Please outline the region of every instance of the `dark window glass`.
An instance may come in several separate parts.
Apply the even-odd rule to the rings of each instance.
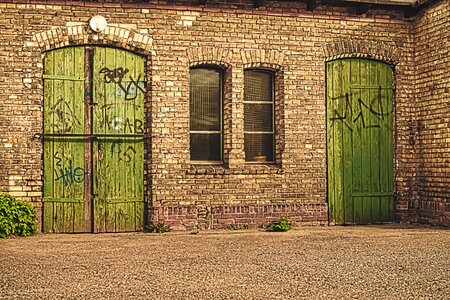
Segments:
[[[190,70],[190,148],[191,160],[204,161],[222,161],[222,156],[222,73],[220,70],[209,68],[196,68]]]
[[[257,70],[246,70],[244,73],[244,129],[245,137],[244,142],[246,161],[253,162],[271,162],[275,161],[274,156],[274,96],[273,90],[274,84],[274,77],[272,72]]]
[[[269,162],[273,161],[274,154],[273,147],[273,134],[269,133],[268,134],[262,133],[245,133],[245,155],[247,161],[260,162]]]
[[[273,120],[273,115],[272,103],[267,104],[259,103],[244,103],[244,116],[245,120],[244,125],[244,130],[248,132],[273,132],[273,125],[272,118]]]
[[[221,134],[206,134],[192,133],[191,131],[190,138],[190,146],[191,160],[204,161],[221,161]]]
[[[244,101],[249,101],[250,102],[254,101],[259,102],[263,101],[268,102],[273,102],[273,74],[270,72],[258,70],[246,70],[244,73],[244,85],[245,83],[244,92]]]

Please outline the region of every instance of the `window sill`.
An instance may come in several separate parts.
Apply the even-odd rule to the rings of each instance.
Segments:
[[[190,164],[196,166],[209,166],[211,165],[216,166],[214,165],[223,166],[224,164],[224,162],[222,161],[191,161]]]
[[[242,168],[242,174],[284,174],[284,170],[279,164],[272,162],[263,163],[259,162],[246,162],[244,166]]]
[[[222,164],[205,164],[191,163],[190,167],[186,170],[186,174],[193,175],[247,175],[270,174],[284,174],[285,170],[275,163],[256,163],[246,163],[241,166],[230,168],[226,164],[220,163]]]
[[[192,161],[188,170],[186,170],[186,174],[195,175],[208,175],[225,174],[228,169],[224,163],[222,162],[210,162],[206,163],[196,162],[194,164]]]

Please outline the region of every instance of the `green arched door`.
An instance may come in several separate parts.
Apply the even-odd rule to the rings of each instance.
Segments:
[[[144,147],[143,143],[144,127],[144,86],[145,78],[143,58],[127,51],[103,47],[71,47],[50,51],[44,58],[44,185],[43,232],[113,232],[142,230],[144,223]]]
[[[392,221],[394,217],[393,184],[393,89],[392,70],[390,65],[377,61],[365,59],[342,59],[328,62],[326,66],[327,82],[327,154],[329,219],[332,224],[363,224],[387,222]]]

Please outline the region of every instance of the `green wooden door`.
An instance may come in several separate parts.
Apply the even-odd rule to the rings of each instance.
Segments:
[[[104,232],[137,231],[143,229],[144,217],[143,141],[144,127],[143,114],[144,91],[144,62],[142,58],[127,51],[101,47],[73,47],[50,51],[44,59],[44,182],[43,232]]]
[[[343,59],[328,62],[326,66],[327,82],[327,150],[329,219],[332,224],[362,224],[377,223],[393,221],[394,215],[393,186],[393,113],[392,96],[393,92],[392,69],[388,64],[376,61],[364,59]]]

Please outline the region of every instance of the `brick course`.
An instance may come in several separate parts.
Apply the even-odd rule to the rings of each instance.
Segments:
[[[260,225],[284,215],[297,222],[324,224],[328,221],[326,190],[325,61],[341,57],[364,57],[382,60],[392,64],[395,71],[395,163],[396,215],[398,220],[427,221],[440,224],[449,224],[449,151],[450,147],[448,94],[449,86],[448,40],[449,0],[436,1],[415,18],[404,18],[402,11],[374,9],[358,16],[351,7],[319,6],[313,13],[306,10],[306,4],[297,2],[267,2],[265,7],[253,9],[251,1],[238,4],[214,2],[205,6],[191,5],[187,2],[145,3],[46,1],[0,1],[1,26],[0,46],[0,190],[33,202],[40,212],[43,181],[42,142],[34,136],[43,130],[43,112],[42,61],[44,52],[64,46],[88,44],[110,45],[139,53],[147,58],[148,90],[146,104],[146,133],[152,137],[146,148],[147,193],[150,201],[149,218],[154,221],[164,221],[178,228],[224,228],[230,223]],[[225,69],[224,166],[190,165],[189,157],[189,67],[204,63],[217,65]],[[244,164],[243,102],[243,69],[250,67],[263,67],[276,71],[277,165],[248,165]],[[104,15],[110,25],[104,33],[94,34],[87,26],[90,17],[97,14]]]

